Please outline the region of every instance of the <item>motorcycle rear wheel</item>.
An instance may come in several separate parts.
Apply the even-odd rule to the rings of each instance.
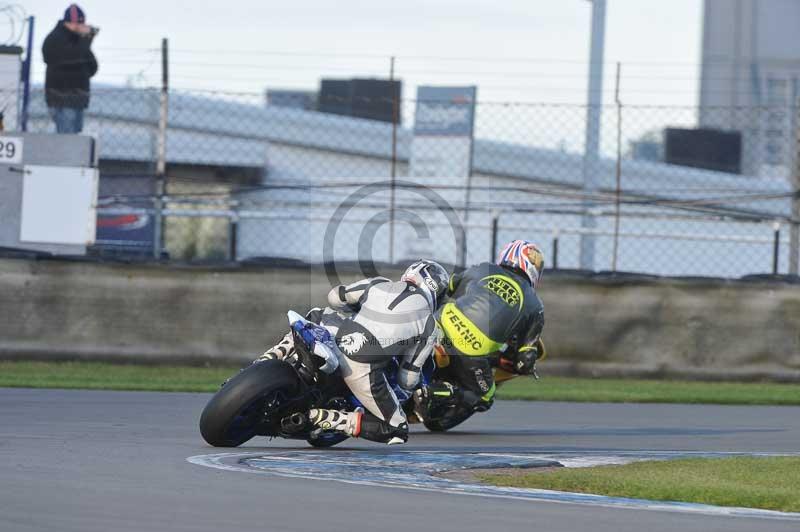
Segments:
[[[330,435],[325,435],[324,437],[314,438],[308,438],[306,441],[312,446],[316,448],[327,448],[332,447],[350,438],[347,435],[333,434]]]
[[[230,379],[212,398],[203,410],[199,424],[201,435],[208,444],[217,447],[237,447],[257,435],[258,427],[262,420],[268,403],[292,398],[297,394],[300,387],[300,381],[294,369],[286,363],[278,360],[269,360],[252,364]]]
[[[459,409],[455,409],[441,417],[430,419],[426,419],[423,423],[428,430],[434,432],[445,432],[457,426],[467,420],[474,412],[471,410],[460,408]]]

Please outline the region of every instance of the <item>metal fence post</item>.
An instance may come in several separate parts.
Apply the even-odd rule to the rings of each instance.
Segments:
[[[153,254],[155,259],[160,259],[163,248],[163,227],[164,223],[163,216],[163,199],[165,192],[166,166],[166,152],[168,117],[168,99],[169,83],[168,60],[168,39],[164,38],[161,45],[162,67],[162,84],[160,96],[157,153],[156,184],[154,208],[155,212],[154,221],[154,233]]]
[[[555,229],[553,236],[552,246],[553,252],[552,267],[553,271],[558,269],[559,243],[559,238],[560,234],[558,229]]]
[[[393,110],[392,125],[391,148],[391,173],[390,198],[389,243],[389,263],[394,265],[395,218],[396,202],[396,175],[397,153],[397,130],[399,114],[399,107],[398,94],[392,84],[392,102]],[[395,56],[390,56],[390,82],[394,82],[395,66]]]
[[[31,71],[34,28],[35,18],[31,15],[28,19],[28,34],[26,56],[22,68],[23,93],[23,97],[20,120],[20,130],[27,133],[28,112],[30,101],[30,75]]]
[[[775,222],[773,225],[774,236],[773,247],[773,269],[772,273],[776,276],[779,272],[779,265],[780,243],[780,222]]]
[[[494,212],[492,217],[491,234],[491,248],[490,253],[489,262],[493,262],[497,251],[498,231],[499,217],[499,213]]]
[[[789,268],[788,273],[792,275],[797,275],[800,257],[800,151],[800,98],[795,103],[795,139],[794,162],[792,174],[792,187],[793,193],[791,205],[791,211],[789,231],[790,242],[789,243]]]
[[[238,215],[235,214],[229,218],[228,246],[228,260],[232,262],[237,262],[237,254],[238,224],[239,220]]]
[[[622,159],[622,104],[620,98],[620,82],[621,64],[617,61],[616,68],[615,97],[615,101],[617,109],[617,135],[616,142],[617,146],[616,159],[616,167],[615,210],[614,233],[611,271],[617,272],[619,242],[620,220],[621,187]]]
[[[466,269],[468,245],[468,236],[469,216],[471,208],[471,196],[473,176],[474,158],[474,145],[475,141],[474,136],[475,117],[478,111],[477,102],[475,100],[470,127],[470,140],[468,168],[464,206],[463,225],[464,223],[464,240],[460,251],[459,262],[459,266]],[[477,87],[475,90],[475,96],[477,100]]]
[[[798,275],[798,253],[800,253],[800,226],[797,222],[793,221],[790,224],[790,229],[789,234],[790,238],[789,255],[789,268],[788,273],[792,275]],[[797,193],[793,201],[792,212],[792,217],[795,221],[800,215],[800,207],[798,204]]]

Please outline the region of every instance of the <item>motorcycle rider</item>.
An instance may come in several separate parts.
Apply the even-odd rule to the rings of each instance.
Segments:
[[[450,298],[436,315],[446,337],[444,345],[437,349],[437,374],[444,379],[418,389],[414,394],[415,412],[421,420],[444,408],[462,407],[475,411],[486,411],[492,406],[496,389],[492,366],[498,366],[512,373],[535,374],[535,363],[547,354],[540,336],[544,325],[544,307],[535,290],[541,278],[544,264],[543,253],[534,243],[524,240],[514,240],[506,245],[499,255],[496,264],[484,263],[472,267],[450,278],[447,294]]]
[[[365,279],[348,285],[335,286],[328,295],[329,308],[312,310],[307,317],[308,324],[319,324],[313,332],[323,351],[332,353],[336,360],[325,364],[334,370],[338,367],[346,384],[366,410],[361,409],[354,412],[326,409],[313,409],[308,412],[309,423],[317,431],[333,431],[388,444],[405,443],[408,438],[408,423],[400,401],[387,381],[385,371],[395,358],[400,362],[396,381],[409,396],[418,383],[421,370],[440,337],[434,315],[447,288],[448,272],[435,261],[421,260],[409,266],[398,283],[382,277]],[[260,359],[282,358],[292,353],[294,340],[290,333],[277,345],[266,352]],[[316,354],[321,349],[314,345]]]

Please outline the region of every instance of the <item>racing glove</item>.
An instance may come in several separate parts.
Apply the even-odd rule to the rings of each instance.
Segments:
[[[521,375],[531,375],[535,370],[535,366],[537,358],[535,351],[523,351],[513,355],[503,367],[504,369],[508,369],[513,373]]]
[[[512,373],[523,375],[536,375],[536,362],[542,360],[546,357],[546,352],[544,344],[541,339],[537,339],[532,345],[522,347],[516,352],[502,354],[499,360],[499,366],[503,369]]]
[[[452,407],[458,405],[463,395],[460,389],[447,382],[443,381],[441,382],[436,382],[423,386],[414,392],[413,396],[414,406],[414,411],[419,419],[424,420],[429,415],[432,410]]]

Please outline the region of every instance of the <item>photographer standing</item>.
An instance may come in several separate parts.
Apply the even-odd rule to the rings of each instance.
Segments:
[[[99,29],[86,24],[84,11],[74,3],[66,9],[63,18],[45,39],[42,49],[45,63],[47,64],[45,88],[47,104],[58,133],[80,133],[83,128],[83,114],[89,103],[90,87],[90,79],[97,72],[98,66],[91,48],[92,41]]]

